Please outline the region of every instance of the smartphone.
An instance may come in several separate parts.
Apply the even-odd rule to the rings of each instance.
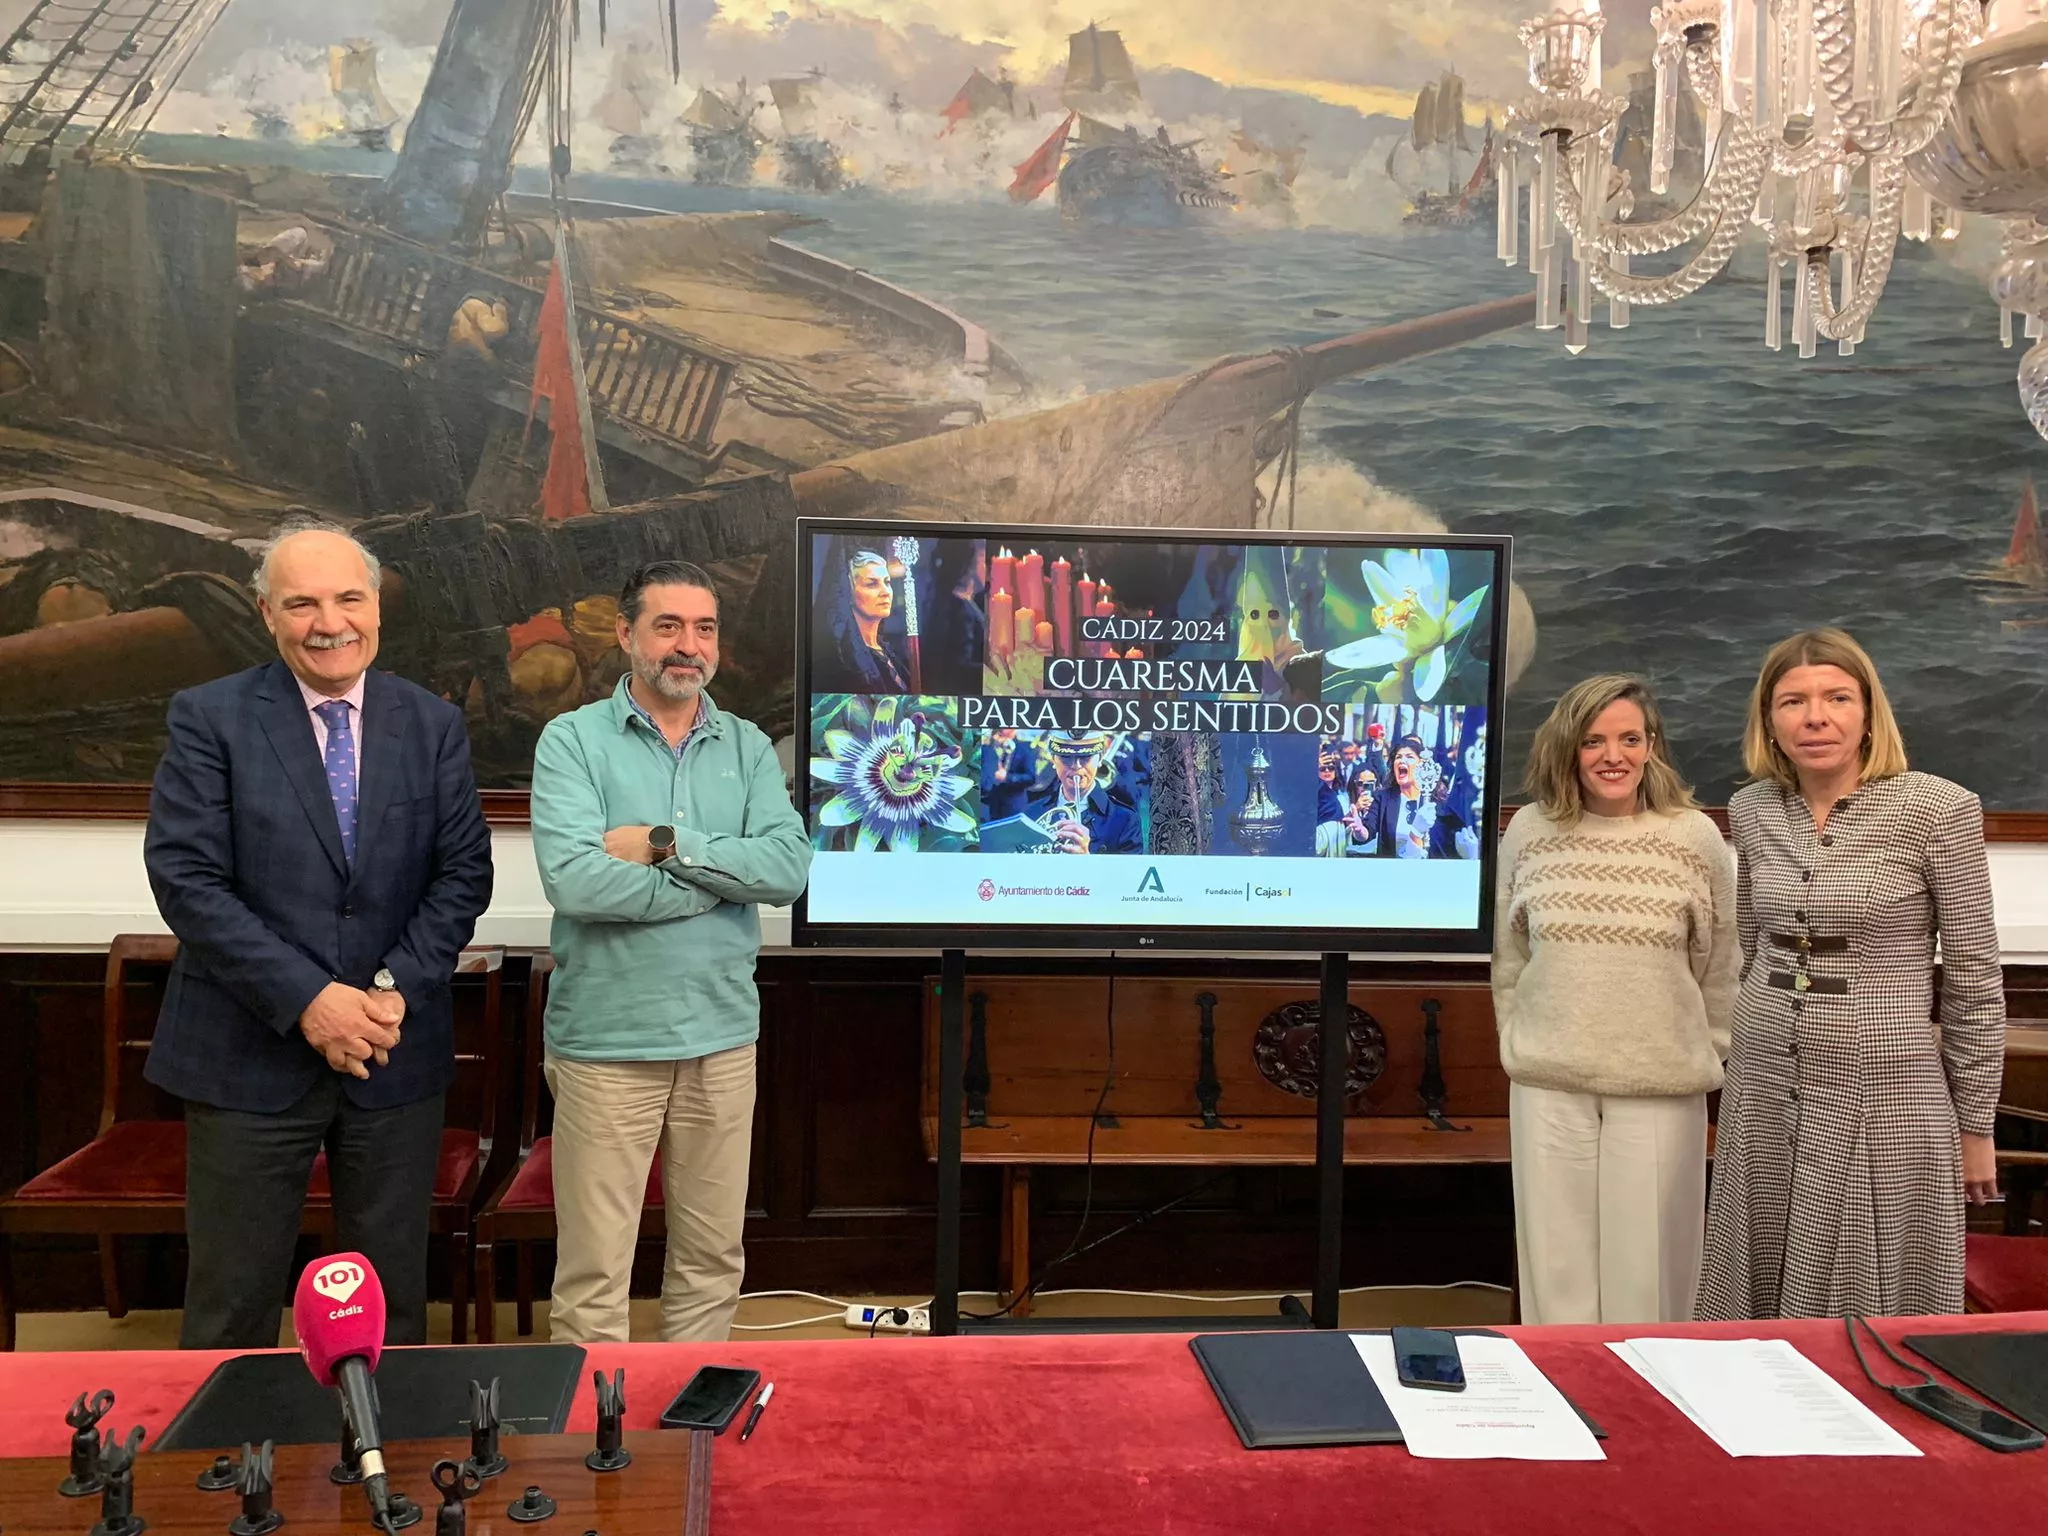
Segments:
[[[2041,1448],[2048,1438],[2032,1427],[1932,1381],[1923,1385],[1889,1387],[1890,1391],[1901,1400],[1992,1450],[2014,1452]]]
[[[761,1380],[760,1371],[726,1366],[704,1366],[699,1369],[660,1417],[662,1428],[706,1429],[722,1433],[749,1399]]]
[[[1406,1387],[1462,1392],[1466,1385],[1456,1336],[1441,1330],[1404,1327],[1390,1329],[1399,1381]]]

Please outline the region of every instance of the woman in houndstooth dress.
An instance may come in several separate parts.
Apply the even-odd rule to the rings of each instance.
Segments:
[[[1765,658],[1745,734],[1745,758],[1755,780],[1729,807],[1738,859],[1738,914],[1743,970],[1723,1093],[1698,1316],[1707,1319],[1956,1313],[1963,1307],[1965,1199],[1979,1204],[1997,1193],[1991,1133],[2003,1062],[2006,1009],[1979,802],[1947,780],[1907,771],[1904,746],[1872,663],[1847,633],[1820,629],[1785,640]],[[1931,982],[1938,934],[1943,968],[1938,1030]]]

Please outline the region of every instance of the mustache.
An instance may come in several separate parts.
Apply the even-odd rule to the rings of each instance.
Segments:
[[[352,628],[335,635],[310,635],[305,642],[307,649],[320,650],[337,649],[361,640],[360,634]]]

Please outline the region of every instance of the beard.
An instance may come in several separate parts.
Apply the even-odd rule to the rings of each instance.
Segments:
[[[664,699],[680,703],[698,696],[716,673],[716,664],[706,658],[676,653],[658,657],[649,657],[635,650],[631,657],[634,674],[649,688]],[[685,666],[698,668],[695,674],[684,670]]]

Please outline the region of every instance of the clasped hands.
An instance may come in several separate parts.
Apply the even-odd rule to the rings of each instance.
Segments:
[[[405,1008],[403,997],[395,991],[366,991],[338,982],[329,982],[300,1016],[299,1026],[305,1039],[322,1055],[331,1069],[367,1080],[370,1062],[380,1067],[388,1064],[389,1052],[399,1045]]]

